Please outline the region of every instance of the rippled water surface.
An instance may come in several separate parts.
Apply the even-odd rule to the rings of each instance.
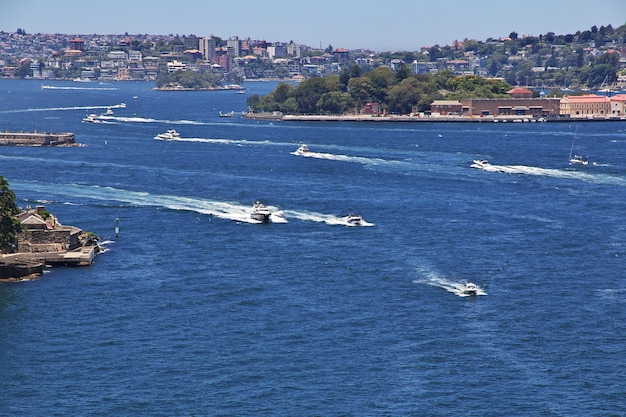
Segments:
[[[249,83],[247,96],[231,92],[157,92],[147,83],[45,82],[60,88],[43,90],[38,82],[0,80],[0,129],[72,132],[83,146],[67,148],[0,148],[0,172],[9,182],[21,207],[43,204],[62,221],[99,234],[107,250],[88,268],[51,268],[40,280],[0,285],[0,415],[335,415],[618,416],[626,409],[625,277],[626,123],[305,123],[242,120],[246,97],[271,91],[275,83]],[[248,217],[257,198],[273,209],[274,224],[258,224]],[[575,151],[590,157],[590,166],[574,167],[566,162],[576,132]],[[98,123],[82,123],[86,113],[103,113],[110,106],[114,114]],[[155,135],[175,128],[182,136],[176,141],[154,140]],[[348,213],[360,213],[365,222],[360,228],[345,225]],[[488,159],[496,170],[470,169],[474,159]],[[480,286],[479,296],[466,296],[462,291],[467,280]],[[292,154],[304,142],[312,151],[306,157]],[[236,111],[234,118],[219,118],[219,112]],[[121,234],[114,235],[117,218]]]

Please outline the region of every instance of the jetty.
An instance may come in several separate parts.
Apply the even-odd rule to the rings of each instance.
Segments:
[[[61,133],[33,132],[12,132],[7,131],[3,132],[0,132],[0,146],[78,146],[75,141],[75,134],[68,132]]]

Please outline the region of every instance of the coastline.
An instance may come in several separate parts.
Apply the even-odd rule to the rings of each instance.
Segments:
[[[290,121],[325,122],[425,122],[448,123],[514,123],[559,122],[585,122],[626,121],[626,118],[595,118],[545,117],[535,118],[527,116],[462,116],[410,115],[389,115],[385,116],[365,115],[285,115],[279,112],[268,113],[247,113],[241,117],[256,120]]]

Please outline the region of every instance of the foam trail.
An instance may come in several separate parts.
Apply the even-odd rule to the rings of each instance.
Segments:
[[[441,288],[460,297],[469,297],[473,295],[464,293],[465,285],[468,281],[464,280],[453,280],[440,276],[434,272],[430,271],[418,270],[424,278],[414,280],[413,283],[428,285]],[[487,293],[481,288],[478,285],[476,295],[487,295]]]
[[[292,218],[296,218],[303,221],[309,221],[323,223],[331,225],[337,225],[355,227],[360,227],[356,225],[351,225],[347,223],[347,216],[340,217],[335,215],[318,213],[314,212],[304,211],[286,210],[285,213],[288,217]],[[369,227],[374,226],[374,223],[370,223],[364,220],[363,220],[360,225],[361,226]]]
[[[622,178],[606,174],[584,172],[577,170],[565,170],[544,168],[520,165],[494,165],[489,163],[483,164],[473,163],[471,167],[490,172],[496,172],[512,174],[541,176],[564,179],[578,180],[590,183],[622,186],[626,186],[626,180]]]
[[[1,114],[16,113],[40,112],[51,111],[61,111],[84,110],[109,109],[110,108],[123,108],[126,106],[122,104],[115,104],[113,105],[104,105],[82,106],[60,107],[38,108],[23,109],[7,110],[0,111]]]

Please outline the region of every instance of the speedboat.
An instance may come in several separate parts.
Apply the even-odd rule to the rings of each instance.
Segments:
[[[172,140],[179,139],[180,135],[177,131],[173,129],[169,129],[164,133],[157,134],[154,139],[163,140]]]
[[[109,107],[104,114],[106,116],[112,116],[114,115],[113,110]]]
[[[484,169],[490,165],[491,164],[487,161],[489,160],[474,160],[472,165],[470,165],[470,167],[480,169]]]
[[[465,284],[465,288],[463,289],[463,293],[467,295],[477,295],[478,289],[478,288],[475,283],[470,282],[468,282]]]
[[[302,144],[294,153],[300,155],[306,154],[306,153],[310,152],[308,147],[306,144]]]
[[[254,204],[251,216],[252,219],[261,222],[266,223],[270,221],[271,212],[262,202],[257,200]]]
[[[83,118],[83,122],[92,123],[94,123],[98,121],[98,115],[94,113],[90,114],[87,115],[87,116]]]
[[[230,118],[234,117],[234,111],[228,112],[229,113],[224,113],[220,111],[219,114],[220,117]]]
[[[346,219],[346,223],[349,225],[361,225],[361,224],[363,220],[361,216],[357,214],[353,213],[352,213],[348,215]]]

